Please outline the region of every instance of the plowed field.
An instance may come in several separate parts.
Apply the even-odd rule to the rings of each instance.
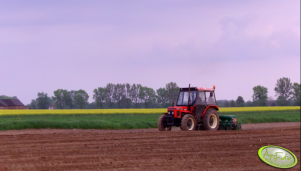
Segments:
[[[205,131],[184,132],[173,128],[172,132],[160,132],[156,129],[124,130],[57,130],[53,129],[0,131],[0,170],[105,170],[171,170],[175,171],[182,170],[272,170],[276,169],[262,162],[257,155],[259,148],[268,145],[274,145],[283,147],[294,153],[298,159],[298,165],[289,170],[300,170],[300,122],[294,123],[244,124],[242,131],[217,131],[213,132]]]

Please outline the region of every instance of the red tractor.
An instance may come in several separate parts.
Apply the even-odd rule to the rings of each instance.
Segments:
[[[190,87],[190,84],[188,88],[180,88],[180,90],[176,104],[173,104],[173,107],[168,107],[168,112],[166,113],[158,119],[158,127],[160,131],[170,131],[174,125],[181,128],[181,130],[186,131],[199,130],[197,129],[204,130],[209,130],[214,131],[219,129],[220,124],[220,120],[218,112],[219,109],[216,103],[215,92],[215,85],[213,88],[195,87]]]

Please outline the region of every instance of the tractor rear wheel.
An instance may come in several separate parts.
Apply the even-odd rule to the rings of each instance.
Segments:
[[[216,110],[212,108],[209,109],[208,108],[203,118],[203,122],[204,128],[205,130],[216,131],[219,127],[220,122],[219,120],[219,116]]]
[[[195,130],[196,126],[196,122],[194,117],[192,117],[194,116],[190,114],[186,114],[182,119],[181,124],[181,130],[184,131],[191,131]]]
[[[165,123],[166,123],[164,115],[162,116],[160,116],[158,120],[157,126],[158,126],[159,131],[171,131],[172,127],[173,126],[166,126]]]

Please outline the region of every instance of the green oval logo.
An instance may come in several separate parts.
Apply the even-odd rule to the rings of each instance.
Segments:
[[[281,147],[275,146],[265,146],[261,148],[260,148],[258,152],[258,155],[261,160],[267,164],[278,168],[290,168],[294,167],[297,163],[297,159],[295,155],[293,153],[286,149]]]

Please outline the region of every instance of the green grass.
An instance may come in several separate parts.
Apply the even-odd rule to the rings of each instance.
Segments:
[[[152,128],[156,128],[158,119],[162,114],[159,113],[155,114],[109,114],[111,115],[103,114],[62,114],[64,115],[56,114],[44,114],[40,115],[36,114],[32,115],[4,115],[0,116],[0,130],[25,129],[57,128],[58,129],[131,129]],[[300,122],[300,110],[290,110],[286,111],[271,111],[253,112],[220,112],[219,115],[236,115],[238,122],[247,123],[257,123],[280,122]]]
[[[288,111],[274,111],[254,112],[242,112],[224,113],[220,113],[220,115],[236,115],[237,121],[243,123],[261,123],[280,122],[300,122],[300,110],[292,110]]]
[[[117,114],[109,115],[101,114],[91,115],[87,114],[79,115],[81,114],[71,115],[57,115],[59,114],[51,115],[46,115],[6,115],[0,116],[0,130],[23,129],[35,128],[36,129],[43,128],[78,129],[130,129],[151,128],[155,128],[157,125],[157,120],[161,114],[152,114],[148,115],[142,114]]]

